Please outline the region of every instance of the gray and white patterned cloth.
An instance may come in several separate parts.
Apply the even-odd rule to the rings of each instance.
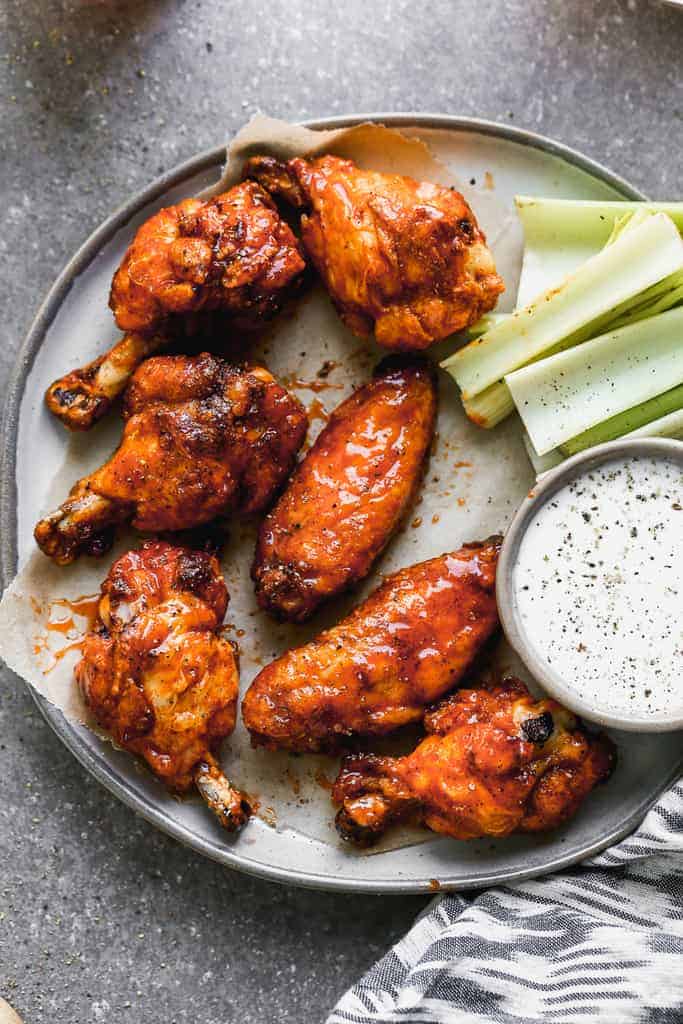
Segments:
[[[616,845],[573,869],[540,879],[492,889],[475,896],[453,894],[437,898],[417,920],[409,932],[341,998],[326,1024],[626,1024],[683,1024],[683,778],[649,812],[638,830]]]

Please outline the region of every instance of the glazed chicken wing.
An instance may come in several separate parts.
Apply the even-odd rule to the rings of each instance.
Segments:
[[[614,747],[606,736],[589,736],[574,716],[552,700],[535,701],[522,682],[510,678],[493,689],[461,690],[424,719],[428,735],[409,756],[398,758],[359,755],[346,758],[333,789],[332,798],[340,806],[336,824],[342,836],[364,846],[376,841],[391,823],[407,819],[424,823],[429,828],[457,839],[470,839],[484,836],[503,837],[515,832],[536,832],[555,828],[572,816],[595,785],[608,779],[615,761]]]
[[[120,446],[107,463],[75,485],[64,505],[38,523],[34,534],[41,549],[59,564],[71,563],[80,553],[101,554],[110,544],[114,524],[129,521],[141,531],[181,530],[199,526],[231,511],[247,516],[264,510],[290,472],[306,433],[307,418],[302,406],[262,367],[236,367],[206,353],[197,357],[161,356],[148,360],[136,371],[126,394],[124,408],[125,428]]]
[[[244,175],[257,180],[269,191],[302,211],[301,228],[303,243],[345,324],[362,338],[374,332],[377,343],[390,349],[419,350],[473,323],[494,307],[503,285],[474,214],[460,193],[453,189],[397,175],[363,170],[350,161],[327,155],[311,160],[296,158],[283,164],[269,157],[254,157],[246,163]]]
[[[435,702],[457,684],[498,625],[495,595],[495,573],[501,538],[492,538],[402,570],[387,578],[351,615],[304,646],[291,650],[262,670],[250,686],[242,705],[243,718],[255,744],[297,751],[334,750],[342,739],[353,734],[384,734],[422,718],[425,706]]]
[[[232,645],[218,635],[229,599],[215,556],[152,540],[137,550],[129,551],[115,562],[102,586],[97,623],[84,640],[82,659],[75,668],[76,681],[98,724],[111,735],[116,744],[143,758],[170,790],[183,794],[195,785],[225,828],[232,832],[242,826],[251,812],[247,800],[226,780],[216,760],[222,740],[234,730],[238,692],[238,669]]]
[[[306,620],[320,604],[365,577],[399,525],[414,496],[434,432],[436,409],[435,373],[427,361],[407,361],[393,357],[378,366],[373,380],[353,393],[335,411],[291,479],[286,490],[260,527],[253,572],[259,604],[278,618],[298,622]]]
[[[52,383],[45,396],[49,409],[72,429],[87,429],[102,416],[125,387],[137,365],[166,342],[165,328],[170,319],[207,310],[222,310],[238,328],[253,327],[273,317],[306,266],[299,243],[287,224],[281,219],[270,196],[254,182],[244,182],[209,200],[189,199],[155,213],[138,230],[113,280],[109,302],[118,327],[126,333],[123,339],[106,355]]]

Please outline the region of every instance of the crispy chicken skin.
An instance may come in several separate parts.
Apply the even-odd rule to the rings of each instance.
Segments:
[[[303,406],[262,367],[236,367],[206,353],[199,356],[160,356],[148,360],[137,370],[126,393],[124,407],[125,428],[119,448],[105,465],[75,485],[64,505],[38,523],[34,535],[42,550],[60,564],[68,564],[81,553],[100,554],[110,545],[113,525],[130,520],[137,529],[153,532],[194,528],[232,511],[244,516],[264,511],[288,475],[307,431],[307,419]]]
[[[378,345],[397,350],[419,350],[473,323],[493,307],[504,287],[475,216],[461,194],[453,189],[398,175],[362,170],[350,161],[329,155],[310,160],[295,158],[284,164],[269,157],[255,156],[247,162],[243,174],[260,182],[269,191],[302,211],[301,230],[305,250],[318,271],[343,321],[357,336],[366,337],[373,332]]]
[[[391,357],[378,366],[372,381],[354,392],[335,411],[291,479],[285,491],[261,525],[252,572],[259,605],[279,619],[301,622],[310,617],[319,605],[365,577],[399,525],[417,490],[434,432],[437,400],[435,373],[428,361]]]
[[[238,328],[252,328],[272,318],[306,267],[299,242],[280,216],[270,196],[255,182],[244,182],[209,200],[189,199],[155,213],[138,230],[113,279],[109,303],[118,326],[126,335],[108,354],[52,383],[46,394],[47,407],[71,429],[87,429],[102,416],[123,389],[138,364],[167,341],[164,329],[168,319],[208,310],[222,310]]]
[[[485,836],[502,837],[514,833],[552,830],[574,815],[590,790],[610,776],[615,760],[614,746],[606,736],[589,736],[574,716],[551,699],[535,701],[521,681],[511,678],[492,688],[462,690],[425,717],[427,736],[409,756],[397,758],[357,755],[346,758],[331,794],[339,808],[336,825],[344,838],[365,846],[375,842],[391,823],[401,820],[419,821],[434,831],[462,840]]]
[[[263,669],[251,685],[242,703],[243,718],[255,745],[301,751],[335,750],[348,735],[381,735],[422,718],[425,706],[434,703],[458,683],[498,624],[495,596],[495,573],[501,538],[492,538],[402,570],[387,578],[371,595],[344,620],[304,646],[293,649]]]
[[[75,668],[76,681],[98,724],[111,735],[115,743],[142,758],[171,791],[185,793],[195,784],[224,827],[233,832],[246,821],[251,811],[246,800],[225,778],[216,760],[223,739],[234,730],[238,695],[238,669],[233,646],[219,635],[229,597],[215,556],[157,541],[149,541],[137,550],[129,551],[114,563],[102,586],[96,626],[84,639],[82,659]]]
[[[117,324],[124,331],[151,331],[169,314],[185,314],[204,309],[221,309],[247,322],[269,319],[278,309],[284,288],[304,270],[305,264],[298,242],[288,225],[280,217],[270,196],[255,182],[242,182],[226,192],[207,200],[188,199],[159,211],[140,227],[113,280],[109,302]]]

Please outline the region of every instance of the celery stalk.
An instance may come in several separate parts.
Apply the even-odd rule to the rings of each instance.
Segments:
[[[466,400],[558,345],[580,329],[591,330],[597,321],[655,284],[683,269],[683,241],[672,220],[662,213],[651,216],[637,227],[621,233],[614,242],[592,257],[558,287],[543,294],[529,307],[513,314],[484,335],[457,351],[442,364],[456,379]]]
[[[600,423],[654,397],[683,382],[683,306],[631,324],[506,375],[505,380],[537,454],[542,455]]]
[[[545,290],[556,285],[606,245],[617,220],[630,213],[639,211],[662,212],[669,216],[683,233],[683,202],[673,203],[570,200],[518,196],[515,200],[517,211],[524,230],[525,246],[517,298],[517,308],[524,308]]]
[[[483,316],[466,330],[469,339],[479,337],[486,333],[499,323],[507,319],[510,314],[489,313]]]
[[[682,408],[623,435],[624,438],[645,437],[658,437],[683,438],[683,408]]]
[[[661,437],[678,439],[683,437],[683,407],[645,424],[638,428],[618,435],[610,439],[624,439],[654,437]],[[558,465],[568,456],[564,454],[565,445],[554,449],[542,456],[537,455],[526,432],[523,435],[524,444],[529,458],[537,477]],[[600,438],[592,443],[601,443],[611,438]]]
[[[631,300],[582,329],[534,359],[532,363],[582,343],[590,338],[659,314],[683,302],[683,272],[678,272],[644,292],[635,302]],[[494,427],[515,410],[514,402],[505,381],[500,381],[471,398],[462,400],[467,416],[480,426],[489,429]]]
[[[625,308],[614,311],[614,316],[609,319],[608,328],[614,329],[658,314],[683,303],[683,272],[677,272],[647,290],[637,297],[636,301],[627,304]]]
[[[561,452],[566,456],[570,456],[595,445],[609,441],[638,430],[642,427],[683,409],[683,384],[682,384],[607,419],[560,445]]]
[[[479,426],[488,429],[493,428],[515,410],[515,405],[508,388],[503,380],[491,386],[470,399],[463,399],[463,404],[466,414],[470,420]]]
[[[616,438],[624,439],[654,437],[661,437],[678,439],[683,437],[683,407],[644,424],[638,428],[624,433],[616,434],[612,437],[597,437],[590,445],[601,443]],[[537,455],[528,436],[525,431],[523,438],[526,450],[535,472],[539,476],[558,465],[567,457],[575,452],[565,454],[566,444],[554,449],[542,456]]]
[[[546,352],[539,359],[573,346],[600,334],[658,314],[683,302],[683,270],[671,275],[592,323],[587,328],[583,328]],[[514,403],[505,382],[501,381],[490,386],[479,394],[462,402],[468,417],[479,426],[489,429],[494,427],[515,410]],[[470,337],[479,337],[508,318],[512,314],[487,314],[467,330]],[[637,226],[642,220],[637,214],[628,213],[615,222],[608,244],[613,241],[625,230]]]
[[[537,455],[528,435],[525,431],[523,437],[523,441],[526,451],[535,473],[539,477],[564,461],[564,457],[560,450],[556,449],[542,456]]]

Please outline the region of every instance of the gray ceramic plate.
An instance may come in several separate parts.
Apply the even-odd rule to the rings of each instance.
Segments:
[[[237,839],[227,839],[198,802],[173,800],[148,773],[138,770],[131,758],[64,719],[58,711],[41,701],[40,708],[51,726],[80,761],[108,789],[158,827],[198,851],[230,867],[284,883],[338,890],[414,893],[443,888],[475,888],[532,877],[571,864],[606,847],[628,832],[679,770],[680,736],[616,735],[623,756],[613,779],[593,795],[568,827],[546,837],[517,837],[501,842],[459,843],[442,838],[370,856],[358,856],[334,841],[319,843],[289,828],[272,828],[256,820]],[[42,306],[22,348],[7,399],[4,429],[2,488],[2,573],[7,583],[30,547],[35,511],[43,506],[53,467],[60,463],[65,441],[63,431],[45,413],[41,398],[47,384],[65,369],[97,354],[83,343],[83,323],[92,337],[111,338],[113,330],[106,303],[109,280],[137,225],[155,209],[206,188],[216,179],[223,157],[222,147],[180,165],[136,196],[93,233],[64,270]],[[370,119],[425,133],[438,157],[441,143],[456,153],[460,177],[483,179],[487,170],[506,204],[516,192],[594,199],[644,198],[626,182],[581,155],[539,136],[491,123],[442,116],[377,114],[331,119],[310,127],[339,127]]]

